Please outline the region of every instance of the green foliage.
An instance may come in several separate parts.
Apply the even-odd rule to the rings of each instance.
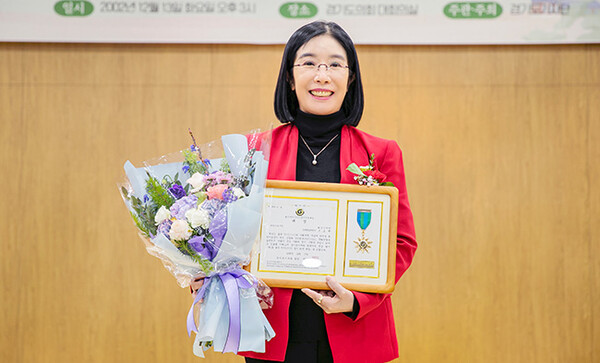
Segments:
[[[256,150],[254,148],[249,150],[244,159],[244,165],[245,171],[240,176],[236,177],[236,183],[238,187],[244,190],[251,184],[254,177],[256,167],[256,163],[251,160]]]
[[[131,214],[137,227],[147,236],[156,235],[157,227],[154,223],[153,215],[154,216],[158,208],[155,206],[143,203],[135,196],[131,196],[132,207],[136,213],[131,212]]]
[[[231,170],[226,158],[224,156],[221,160],[221,164],[220,169],[221,170],[226,173],[231,173]]]
[[[146,226],[140,219],[137,214],[133,213],[135,212],[130,212],[131,215],[135,223],[138,228],[146,237],[150,238],[150,232]]]
[[[198,192],[193,194],[198,198],[198,200],[197,204],[199,205],[207,199],[207,196],[206,192]]]
[[[375,154],[373,152],[370,156],[369,161],[369,165],[372,167],[374,167]]]
[[[365,175],[359,167],[359,166],[354,163],[352,163],[345,169],[353,173],[354,174],[362,176],[366,176]]]
[[[243,176],[237,179],[238,187],[243,190],[250,184],[250,180],[247,177]]]
[[[207,168],[202,162],[198,160],[198,155],[190,150],[185,149],[182,152],[184,156],[184,160],[183,164],[188,166],[190,175],[192,175],[197,172],[203,174],[207,174]]]
[[[155,178],[148,173],[148,179],[146,183],[146,191],[153,202],[157,207],[164,206],[168,208],[173,204],[175,200],[173,196],[169,193],[168,189],[164,186]]]
[[[162,180],[161,183],[167,190],[176,184],[181,185],[182,185],[181,181],[179,179],[179,173],[176,173],[174,177],[168,176],[170,175],[165,175]]]
[[[122,186],[121,189],[122,196],[128,201],[130,200],[129,193],[129,192],[126,188]]]
[[[181,252],[190,257],[199,264],[204,274],[208,275],[214,270],[213,265],[211,261],[197,254],[191,247],[187,241],[183,240],[173,241],[174,244]]]

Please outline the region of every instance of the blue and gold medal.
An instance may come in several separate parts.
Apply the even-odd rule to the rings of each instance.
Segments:
[[[353,242],[356,244],[357,252],[360,253],[369,253],[369,248],[371,248],[372,241],[365,237],[365,232],[366,228],[370,225],[371,219],[372,214],[370,209],[357,209],[357,222],[362,231],[361,236]]]

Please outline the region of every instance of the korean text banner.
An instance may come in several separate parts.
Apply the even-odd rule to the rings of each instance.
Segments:
[[[600,43],[600,0],[582,1],[515,0],[511,1],[467,1],[457,2],[437,0],[422,1],[416,0],[319,0],[296,2],[265,0],[232,1],[162,0],[100,1],[94,0],[0,0],[0,41],[31,42],[182,43],[223,43],[284,44],[295,29],[308,22],[323,19],[336,22],[346,29],[357,44],[510,44],[561,43]]]

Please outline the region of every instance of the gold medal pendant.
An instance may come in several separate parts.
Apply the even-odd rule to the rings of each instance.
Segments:
[[[361,237],[354,241],[358,253],[370,253],[369,249],[371,248],[372,241],[371,241],[367,238],[364,235],[364,230]]]

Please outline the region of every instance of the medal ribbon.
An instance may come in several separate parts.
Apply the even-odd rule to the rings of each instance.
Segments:
[[[359,227],[363,230],[364,230],[370,225],[371,219],[371,214],[372,216],[371,210],[365,209],[359,209],[357,212],[357,220]]]

